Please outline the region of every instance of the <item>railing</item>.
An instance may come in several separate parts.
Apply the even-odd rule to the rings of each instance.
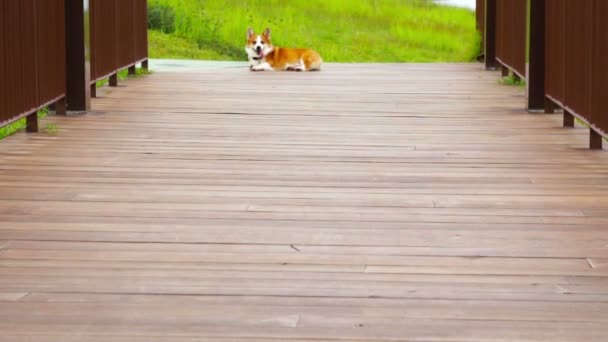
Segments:
[[[58,110],[63,112],[66,92],[65,33],[65,9],[63,0],[20,0],[18,1],[3,1],[0,13],[0,71],[2,84],[0,88],[0,127],[27,116],[27,131],[37,131],[37,112],[40,108],[59,101]]]
[[[496,60],[503,66],[503,76],[510,70],[519,77],[525,78],[526,72],[526,25],[527,0],[496,0]]]
[[[484,29],[486,42],[485,46],[486,66],[490,68],[499,64],[503,66],[503,75],[509,69],[527,81],[528,99],[528,109],[533,110],[543,110],[548,113],[553,113],[558,106],[564,110],[564,127],[574,127],[576,116],[590,127],[590,149],[602,149],[602,136],[608,135],[608,110],[604,104],[608,89],[608,15],[608,0],[485,0],[484,8],[489,10],[478,9],[477,18],[485,22],[477,26]],[[494,27],[495,34],[490,33]]]
[[[548,111],[552,111],[555,104],[562,107],[566,113],[564,122],[565,126],[574,126],[574,115],[585,121],[599,134],[606,135],[608,131],[608,109],[605,105],[608,92],[608,4],[605,0],[568,1],[564,0],[553,0],[546,3],[547,13],[553,19],[546,22],[546,49],[547,53],[546,62],[546,95],[548,99]]]
[[[95,94],[95,81],[109,76],[111,86],[117,85],[117,73],[127,67],[132,75],[135,71],[135,65],[141,62],[143,67],[147,68],[148,49],[147,42],[147,0],[0,0],[0,76],[0,127],[27,116],[27,131],[32,132],[37,131],[37,111],[46,106],[53,104],[58,114],[64,114],[66,110],[87,110],[91,93]]]
[[[484,55],[491,59],[487,65],[493,67],[501,66],[503,76],[507,76],[511,70],[517,78],[525,78],[526,72],[526,43],[527,35],[526,28],[528,0],[477,0],[476,16],[477,20],[477,28],[481,33],[484,38]]]
[[[121,70],[130,68],[130,73],[134,72],[133,66],[141,62],[146,64],[148,56],[147,37],[147,9],[146,0],[90,0],[91,17],[91,92],[95,97],[95,83],[101,79],[110,78],[110,86],[117,86],[117,73]]]

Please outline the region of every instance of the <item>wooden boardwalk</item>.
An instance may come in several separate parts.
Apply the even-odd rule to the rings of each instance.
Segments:
[[[523,110],[523,89],[498,85],[498,74],[482,71],[481,65],[329,65],[321,73],[251,73],[245,68],[219,64],[186,72],[162,72],[130,81],[94,100],[94,111],[82,117],[50,118],[60,128],[57,136],[19,134],[0,142],[0,341],[61,342],[328,341],[605,341],[608,334],[608,154],[588,151],[586,129],[562,129],[560,115],[530,115]]]

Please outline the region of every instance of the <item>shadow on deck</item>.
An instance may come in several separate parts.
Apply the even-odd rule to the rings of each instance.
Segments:
[[[560,116],[527,114],[522,89],[497,85],[496,76],[477,65],[329,65],[320,73],[249,73],[242,65],[216,63],[194,67],[164,61],[156,73],[101,94],[86,117],[51,117],[60,129],[57,136],[19,134],[0,142],[0,331],[10,341],[122,341],[278,341],[415,341],[604,341],[608,327],[608,154],[586,150],[587,130],[561,128]]]

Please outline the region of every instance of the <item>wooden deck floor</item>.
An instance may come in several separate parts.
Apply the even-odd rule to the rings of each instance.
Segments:
[[[559,115],[530,115],[523,111],[523,89],[497,85],[498,74],[482,71],[480,65],[329,65],[322,73],[251,73],[244,69],[222,64],[185,72],[162,72],[130,81],[94,100],[94,111],[86,116],[49,119],[60,127],[58,136],[18,134],[0,143],[0,340],[37,342],[288,341],[605,341],[608,334],[608,154],[586,150],[586,129],[561,129]]]

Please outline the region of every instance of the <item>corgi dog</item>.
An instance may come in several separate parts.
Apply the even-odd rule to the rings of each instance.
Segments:
[[[268,27],[262,35],[256,35],[250,27],[247,31],[247,44],[245,48],[248,55],[251,71],[319,71],[323,62],[321,56],[316,51],[309,49],[301,49],[274,47],[271,42],[271,33]]]

